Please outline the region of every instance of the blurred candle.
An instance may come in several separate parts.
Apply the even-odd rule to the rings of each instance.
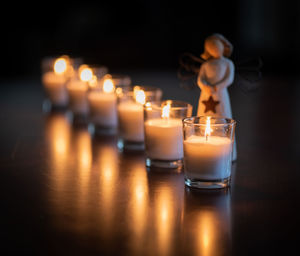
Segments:
[[[230,177],[231,173],[232,142],[230,138],[218,136],[211,136],[211,132],[213,131],[211,127],[211,117],[207,117],[205,129],[205,135],[201,136],[193,135],[187,138],[184,142],[184,154],[185,170],[188,177],[196,179],[209,180],[221,180]]]
[[[97,127],[112,128],[117,128],[117,97],[115,93],[115,86],[112,79],[108,76],[104,79],[101,90],[95,89],[90,91],[88,95],[88,99],[90,111],[91,120],[93,124]]]
[[[177,118],[170,118],[170,104],[168,104],[162,108],[162,114],[161,118],[156,118],[145,121],[145,130],[146,144],[147,156],[152,159],[169,160],[177,160],[183,158],[183,147],[182,142],[183,140],[182,123],[181,119]]]
[[[68,102],[68,96],[66,88],[66,83],[68,78],[66,73],[69,65],[69,60],[67,56],[63,56],[61,57],[56,59],[53,65],[53,70],[51,71],[46,72],[42,77],[42,81],[46,92],[52,104],[56,106],[66,106]]]
[[[68,84],[67,87],[70,100],[70,108],[74,115],[75,114],[84,115],[88,114],[89,108],[88,106],[87,93],[89,86],[89,81],[93,81],[93,72],[91,68],[90,68],[86,65],[81,65],[78,71],[79,79],[77,78],[72,79]]]
[[[120,125],[120,132],[123,139],[128,141],[135,142],[144,142],[144,129],[143,106],[145,103],[145,98],[146,98],[144,90],[140,89],[136,86],[134,89],[134,97],[135,101],[130,100],[122,101],[118,106],[118,113]]]

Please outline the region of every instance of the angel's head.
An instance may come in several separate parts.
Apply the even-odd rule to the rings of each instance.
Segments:
[[[212,58],[219,58],[223,56],[228,57],[231,55],[233,48],[232,44],[223,36],[220,34],[214,34],[206,38],[204,45],[204,52],[201,56],[202,58],[206,60]]]

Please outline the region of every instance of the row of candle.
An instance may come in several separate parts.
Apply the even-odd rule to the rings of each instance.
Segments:
[[[232,152],[235,124],[234,120],[223,118],[199,117],[192,117],[192,106],[184,102],[169,100],[162,101],[162,90],[156,87],[142,86],[131,87],[130,77],[107,74],[108,70],[104,67],[93,67],[86,65],[75,66],[76,61],[66,56],[63,56],[52,61],[52,70],[43,73],[43,83],[48,96],[53,105],[63,106],[67,104],[74,115],[89,116],[95,131],[114,133],[119,131],[119,147],[125,150],[145,149],[147,158],[146,165],[150,167],[181,168],[184,159],[186,185],[191,187],[212,188],[227,187],[230,183]]]

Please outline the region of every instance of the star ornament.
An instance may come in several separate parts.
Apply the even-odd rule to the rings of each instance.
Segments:
[[[204,113],[206,113],[210,111],[213,111],[211,112],[216,113],[216,106],[221,102],[219,101],[214,101],[213,97],[211,95],[208,100],[205,100],[201,102],[205,105],[205,109]]]

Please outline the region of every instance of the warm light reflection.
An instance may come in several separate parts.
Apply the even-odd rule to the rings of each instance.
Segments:
[[[156,213],[156,220],[157,226],[156,226],[158,234],[158,241],[159,249],[160,253],[164,255],[169,253],[170,248],[171,244],[172,234],[172,230],[174,223],[174,212],[175,210],[173,205],[172,192],[171,188],[167,187],[165,187],[157,194]]]
[[[63,115],[56,115],[50,117],[47,126],[48,133],[47,133],[51,149],[51,154],[53,158],[52,163],[54,163],[55,169],[56,170],[66,163],[69,151],[70,135],[71,132],[69,123]]]
[[[136,161],[132,162],[132,166],[131,167],[132,171],[131,182],[131,194],[132,202],[130,210],[132,217],[132,226],[135,232],[135,239],[139,239],[145,229],[146,222],[147,218],[148,194],[147,174],[145,167],[144,160],[142,157],[141,161]],[[135,160],[140,160],[138,159],[132,159]]]
[[[185,195],[185,203],[183,221],[183,235],[186,242],[185,246],[187,247],[187,254],[207,256],[220,255],[231,255],[231,217],[230,194],[224,191],[218,192],[206,193],[187,191]]]
[[[90,68],[86,65],[81,65],[79,69],[79,76],[82,81],[86,82],[90,81],[93,77],[93,72],[91,68]]]
[[[135,86],[134,89],[134,97],[136,101],[137,102],[143,105],[145,104],[146,100],[146,96],[144,90],[142,90],[139,86]]]
[[[52,114],[47,117],[46,127],[45,125],[47,140],[49,144],[50,154],[49,173],[50,171],[51,190],[49,190],[50,194],[51,201],[55,202],[54,206],[57,213],[63,211],[65,202],[64,191],[65,191],[69,176],[69,156],[71,152],[71,128],[69,123],[65,115],[61,114]]]
[[[77,161],[78,183],[78,194],[77,198],[78,206],[78,211],[79,217],[84,219],[85,213],[87,212],[88,202],[89,197],[88,194],[89,185],[91,173],[92,157],[91,138],[89,132],[86,130],[80,130],[76,131],[75,138],[76,147],[75,148],[75,156]]]
[[[85,170],[90,168],[92,160],[91,145],[91,138],[89,132],[85,130],[81,131],[80,131],[77,136],[77,154],[79,162],[79,165],[80,169],[85,169]]]
[[[101,228],[104,232],[109,232],[111,225],[113,225],[113,219],[115,214],[114,205],[115,200],[114,199],[116,195],[115,192],[117,187],[118,171],[118,153],[117,149],[115,145],[107,144],[103,144],[96,148],[96,165],[99,172],[99,178],[100,184],[99,182],[100,202],[101,207],[99,210],[99,217],[102,223]]]
[[[61,57],[57,59],[56,60],[54,64],[54,71],[56,74],[60,74],[64,73],[67,69],[67,58],[65,57]]]
[[[215,224],[216,224],[218,220],[217,221],[216,217],[212,211],[208,210],[204,210],[199,213],[196,224],[198,233],[197,236],[198,238],[197,243],[198,247],[197,251],[198,251],[200,255],[206,256],[213,255],[213,248],[215,248],[215,243],[217,243],[215,235],[215,232],[217,232],[217,228]]]

